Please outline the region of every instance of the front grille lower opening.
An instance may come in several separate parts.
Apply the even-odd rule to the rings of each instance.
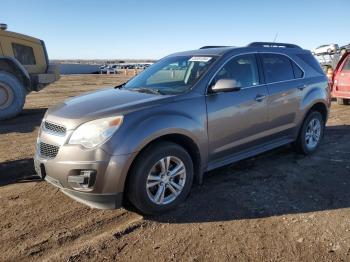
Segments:
[[[42,142],[40,142],[39,147],[40,151],[40,155],[43,157],[48,158],[55,158],[57,156],[59,148],[58,146],[52,145]]]

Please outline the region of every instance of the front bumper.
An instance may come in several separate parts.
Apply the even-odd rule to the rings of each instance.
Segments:
[[[40,150],[37,148],[34,160],[35,168],[38,175],[70,197],[82,203],[94,208],[109,209],[118,208],[122,205],[124,186],[127,174],[133,158],[133,154],[117,156],[113,156],[109,155],[101,149],[91,150],[84,150],[79,146],[61,145],[56,157],[52,159],[43,158],[40,154]],[[94,170],[95,178],[92,184],[87,188],[79,188],[76,183],[69,181],[69,178],[79,176],[82,170]]]

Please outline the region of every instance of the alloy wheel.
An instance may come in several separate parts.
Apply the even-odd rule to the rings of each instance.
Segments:
[[[307,148],[311,150],[315,148],[318,144],[320,140],[321,136],[321,131],[322,129],[320,120],[316,118],[312,118],[309,123],[306,129],[305,137],[305,141]]]
[[[155,164],[154,164],[149,173],[146,182],[146,186],[147,194],[150,200],[154,203],[158,205],[164,205],[169,204],[175,200],[181,193],[184,187],[186,180],[186,168],[183,162],[178,158],[174,156],[168,156],[161,159]]]

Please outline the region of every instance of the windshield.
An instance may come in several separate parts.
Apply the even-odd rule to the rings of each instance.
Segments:
[[[156,63],[140,74],[135,77],[125,84],[124,88],[126,89],[143,92],[148,92],[169,95],[180,94],[185,92],[190,89],[205,72],[215,59],[209,56],[178,56],[172,57],[165,58]]]

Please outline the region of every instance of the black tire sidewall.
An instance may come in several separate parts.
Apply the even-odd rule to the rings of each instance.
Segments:
[[[16,77],[11,74],[6,72],[0,71],[0,82],[4,83],[5,84],[9,87],[10,87],[13,93],[14,99],[11,105],[10,105],[6,108],[0,110],[0,120],[2,120],[10,118],[15,116],[21,112],[25,103],[26,91],[21,83]]]
[[[128,196],[130,201],[138,210],[147,215],[152,215],[162,213],[174,208],[176,206],[185,200],[191,189],[193,181],[193,164],[190,156],[185,149],[178,145],[173,143],[164,142],[150,147],[140,154],[135,165],[132,169],[130,175],[131,175],[128,187]],[[184,188],[178,197],[172,202],[166,205],[158,205],[154,203],[149,199],[146,188],[146,183],[149,172],[155,163],[164,157],[169,156],[169,155],[177,157],[184,163],[186,170],[186,180]]]
[[[303,123],[302,128],[300,132],[299,139],[299,146],[302,152],[303,153],[307,155],[308,154],[310,154],[314,152],[318,149],[319,146],[321,141],[324,134],[325,124],[322,116],[320,112],[316,111],[311,111],[305,119]],[[312,119],[313,119],[316,118],[320,121],[321,125],[321,133],[320,138],[317,145],[314,149],[310,149],[306,146],[305,135],[307,128],[308,125]]]

